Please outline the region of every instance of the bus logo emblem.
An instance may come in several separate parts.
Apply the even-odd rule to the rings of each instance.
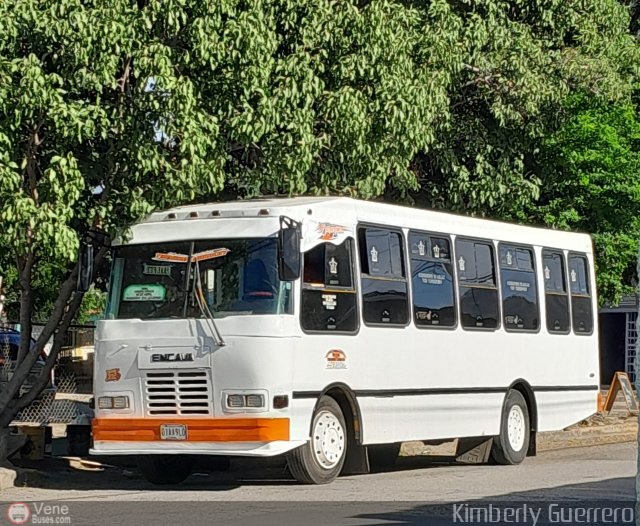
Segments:
[[[346,369],[346,355],[343,350],[337,349],[332,349],[326,353],[325,357],[327,362],[326,369]]]
[[[113,369],[107,369],[106,371],[105,380],[106,382],[119,381],[121,378],[121,373],[119,368],[115,368]]]
[[[335,240],[342,234],[343,234],[349,230],[346,227],[329,223],[319,223],[316,230],[319,234],[319,239],[327,241]]]
[[[169,353],[165,354],[151,354],[151,362],[175,362],[190,361],[194,361],[193,354],[189,353]]]

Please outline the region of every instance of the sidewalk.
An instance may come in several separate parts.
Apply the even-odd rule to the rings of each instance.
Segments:
[[[608,444],[638,441],[638,416],[630,415],[627,410],[621,392],[617,398],[609,415],[596,414],[585,420],[560,431],[543,432],[537,433],[537,452],[568,448],[594,446]],[[403,444],[400,455],[405,456],[431,455],[436,456],[455,456],[456,440],[438,445],[426,445],[421,442],[408,442]]]

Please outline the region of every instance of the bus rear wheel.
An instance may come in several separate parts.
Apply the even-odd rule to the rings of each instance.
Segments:
[[[323,484],[330,483],[338,477],[342,469],[346,457],[347,439],[347,430],[343,413],[337,402],[329,396],[322,396],[318,403],[313,417],[311,429],[311,438],[305,445],[290,452],[287,457],[287,463],[292,476],[298,481],[305,484]]]
[[[526,456],[529,447],[530,433],[530,421],[528,408],[525,400],[522,394],[516,390],[510,390],[507,395],[503,408],[501,423],[500,435],[494,439],[491,454],[492,459],[495,463],[505,465],[511,465],[520,464]]]
[[[193,460],[190,456],[184,455],[144,455],[138,458],[138,466],[143,475],[149,482],[159,485],[177,484],[182,482],[190,475],[193,464]]]

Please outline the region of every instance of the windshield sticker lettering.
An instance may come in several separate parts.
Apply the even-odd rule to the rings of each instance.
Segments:
[[[193,254],[191,259],[195,262],[199,262],[225,256],[231,251],[227,248],[216,248]],[[179,263],[188,263],[189,259],[189,255],[171,252],[165,253],[158,252],[152,259],[155,261],[165,261]]]
[[[133,284],[126,287],[123,293],[123,301],[165,301],[166,291],[165,286],[158,284],[152,284],[148,285],[140,284]]]
[[[198,262],[208,260],[225,256],[231,251],[227,248],[219,248],[217,249],[213,249],[193,254],[192,259],[193,261]]]
[[[181,254],[173,252],[165,253],[157,252],[152,259],[155,261],[163,261],[179,263],[187,263],[189,259],[189,256],[185,254]]]
[[[143,262],[143,274],[147,275],[160,276],[170,276],[172,267],[171,265],[149,265]]]

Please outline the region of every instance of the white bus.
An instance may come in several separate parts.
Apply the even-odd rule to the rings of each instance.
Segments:
[[[433,441],[469,437],[460,443],[491,441],[490,454],[496,463],[516,464],[535,452],[535,432],[561,429],[597,411],[599,395],[599,367],[594,266],[591,237],[346,198],[291,198],[194,205],[156,213],[132,228],[126,242],[114,247],[108,308],[96,331],[94,454],[135,455],[146,478],[158,484],[184,481],[199,456],[286,456],[291,474],[302,483],[328,483],[342,472],[367,472],[369,458],[394,458],[402,441]]]

